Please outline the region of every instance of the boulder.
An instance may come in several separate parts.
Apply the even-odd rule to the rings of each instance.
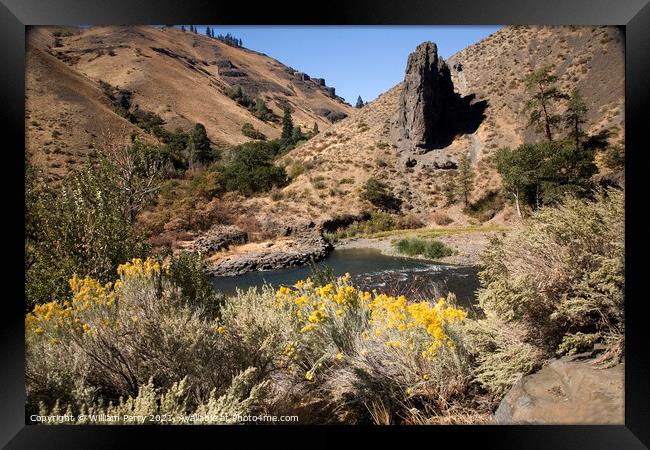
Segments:
[[[443,159],[441,160],[435,160],[431,163],[431,167],[435,169],[450,170],[457,169],[458,167],[457,163],[452,160],[448,159]]]
[[[318,114],[328,119],[332,124],[347,117],[347,113],[340,111],[334,111],[327,108],[318,108],[314,111]]]
[[[593,358],[584,359],[584,354],[556,359],[546,365],[538,372],[521,378],[504,397],[495,413],[495,423],[501,424],[624,424],[624,363],[608,368],[600,368],[596,366]]]

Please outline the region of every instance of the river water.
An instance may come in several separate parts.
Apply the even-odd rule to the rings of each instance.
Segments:
[[[456,294],[459,305],[471,308],[475,301],[475,292],[479,285],[476,267],[448,265],[415,259],[383,255],[379,250],[355,248],[334,250],[326,259],[316,264],[318,268],[330,267],[334,274],[339,276],[349,272],[354,285],[363,290],[375,290],[392,295],[404,294],[411,300],[433,299],[445,296],[450,292]],[[288,269],[251,272],[239,276],[213,278],[215,289],[226,294],[234,294],[237,288],[244,290],[253,287],[260,287],[266,283],[276,288],[283,285],[291,285],[310,276],[312,268],[306,267]]]

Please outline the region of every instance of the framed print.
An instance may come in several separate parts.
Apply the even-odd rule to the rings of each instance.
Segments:
[[[6,238],[10,261],[23,257],[25,265],[7,264],[7,284],[20,292],[6,296],[3,333],[2,444],[9,448],[114,446],[129,442],[134,432],[187,444],[191,433],[231,433],[241,439],[303,433],[308,441],[325,431],[370,432],[397,441],[405,433],[472,439],[496,448],[645,448],[648,444],[648,368],[640,271],[643,203],[642,119],[648,100],[648,5],[645,1],[523,3],[504,1],[271,5],[244,7],[223,2],[1,1],[3,123],[7,124],[5,188],[13,208],[7,215],[21,239]],[[11,195],[20,183],[25,195]]]

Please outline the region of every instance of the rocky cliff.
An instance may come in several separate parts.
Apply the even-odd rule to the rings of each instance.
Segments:
[[[438,54],[436,43],[424,42],[409,56],[399,101],[398,124],[402,149],[416,153],[425,153],[433,149],[439,149],[448,146],[458,134],[474,132],[483,118],[484,105],[471,103],[472,97],[463,98],[455,92],[450,70],[447,64]]]

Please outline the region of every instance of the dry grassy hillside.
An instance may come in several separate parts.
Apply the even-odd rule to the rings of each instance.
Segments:
[[[462,71],[451,70],[455,88],[462,96],[475,95],[473,102],[487,102],[484,119],[474,134],[458,136],[448,147],[416,157],[418,164],[412,168],[406,167],[405,160],[413,155],[400,154],[397,149],[396,125],[401,83],[365,107],[290,153],[283,160],[290,170],[296,164],[305,168],[304,172],[280,193],[275,193],[276,200],[256,199],[250,201],[272,217],[301,214],[316,218],[355,212],[367,207],[358,197],[361,186],[369,177],[374,176],[388,183],[403,201],[403,209],[433,225],[443,215],[450,216],[457,224],[467,223],[468,219],[457,206],[446,207],[445,188],[453,178],[455,171],[422,167],[441,156],[457,159],[464,153],[469,153],[477,175],[472,201],[477,201],[498,190],[500,181],[490,157],[501,146],[516,147],[522,143],[542,139],[525,127],[528,116],[522,111],[525,100],[524,77],[533,70],[552,64],[559,79],[558,86],[567,92],[576,86],[585,98],[589,109],[587,131],[593,134],[608,129],[611,142],[624,143],[624,45],[620,31],[611,27],[507,27],[452,56],[448,61],[450,69],[457,63],[462,63]],[[503,212],[494,217],[495,222],[504,220]]]
[[[95,141],[101,144],[102,139],[109,139],[108,133],[125,136],[132,132],[141,133],[140,129],[121,117],[115,114],[110,103],[96,83],[84,76],[72,70],[65,64],[41,49],[43,47],[29,45],[26,54],[26,152],[33,164],[44,169],[50,181],[55,182],[83,162],[85,156]],[[43,38],[43,33],[36,33],[32,35],[35,40]]]
[[[267,56],[244,48],[236,48],[206,36],[174,29],[162,29],[144,26],[83,28],[31,27],[27,36],[27,147],[35,162],[58,176],[65,172],[65,165],[42,150],[51,145],[51,128],[61,128],[60,145],[70,149],[67,157],[72,167],[103,131],[126,136],[134,127],[112,111],[110,103],[99,87],[100,80],[133,93],[132,104],[141,110],[158,114],[164,119],[169,130],[179,127],[186,130],[198,122],[204,124],[210,137],[217,146],[236,144],[250,140],[241,133],[242,124],[248,122],[272,139],[280,134],[280,124],[261,121],[226,95],[228,89],[241,85],[245,94],[253,98],[260,96],[277,116],[281,116],[283,106],[288,105],[296,125],[311,129],[316,122],[322,131],[331,124],[332,114],[349,114],[352,108],[337,97],[319,79],[311,79]]]

